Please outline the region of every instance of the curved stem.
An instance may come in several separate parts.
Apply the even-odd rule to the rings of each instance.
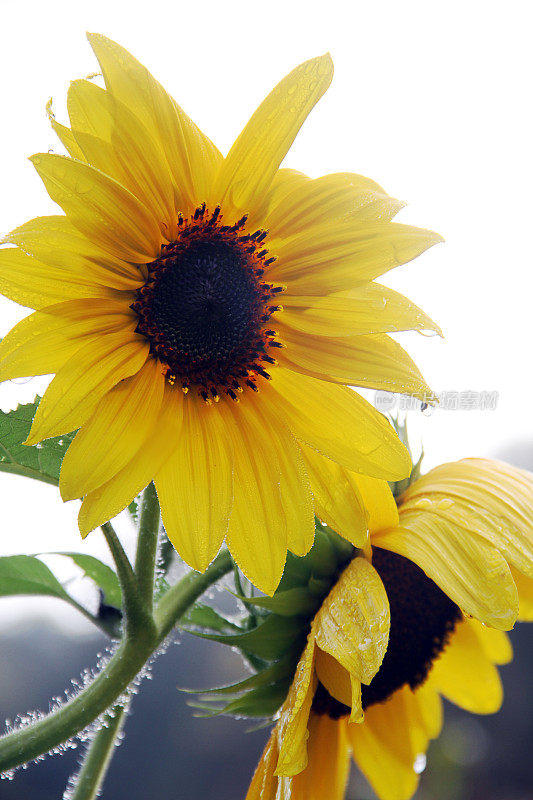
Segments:
[[[96,732],[86,751],[82,767],[79,773],[74,777],[75,789],[70,796],[71,800],[94,800],[98,797],[112,757],[117,739],[121,732],[127,713],[127,704],[114,706],[110,713],[105,715],[103,728]]]
[[[158,499],[154,484],[152,481],[146,488],[143,493],[140,513],[139,532],[135,565],[135,573],[137,578],[140,595],[149,611],[152,611],[154,587],[154,579],[160,517],[160,511]]]
[[[87,688],[63,706],[39,721],[6,735],[0,739],[0,773],[21,765],[45,753],[74,736],[107,710],[124,693],[155,650],[194,601],[211,585],[232,568],[232,559],[224,550],[203,574],[189,572],[180,582],[169,589],[161,599],[155,614],[157,632],[151,626],[137,627],[133,633],[128,635],[103,670]]]
[[[155,610],[154,617],[160,640],[164,639],[191,605],[207,588],[233,569],[233,561],[228,551],[223,549],[204,573],[191,572],[184,576],[180,582],[169,588],[160,600]]]
[[[117,568],[117,572],[123,595],[126,635],[133,635],[139,627],[153,627],[153,622],[150,611],[140,595],[138,582],[130,562],[112,525],[108,522],[100,526],[103,532]]]

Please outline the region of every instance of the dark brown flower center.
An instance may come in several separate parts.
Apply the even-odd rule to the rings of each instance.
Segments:
[[[461,618],[460,609],[418,566],[408,559],[384,549],[373,548],[373,565],[383,581],[390,604],[391,622],[388,648],[379,671],[368,686],[362,684],[362,701],[363,709],[386,700],[396,691],[406,684],[415,689],[425,681],[434,661],[448,644],[450,636]],[[330,696],[323,686],[318,688],[313,706],[317,713],[326,713],[334,719],[350,713],[350,709]]]
[[[204,400],[218,399],[222,391],[233,398],[246,387],[256,390],[259,378],[269,379],[268,366],[277,362],[267,351],[280,345],[269,325],[270,316],[281,307],[276,303],[282,288],[263,281],[265,270],[273,260],[264,246],[266,232],[258,230],[250,234],[244,232],[246,216],[232,226],[222,225],[219,207],[210,215],[203,204],[189,219],[179,218],[179,234],[175,241],[163,247],[160,257],[148,265],[148,278],[144,286],[139,289],[133,307],[139,317],[137,331],[149,339],[152,352],[167,366],[166,376],[170,383],[178,382],[185,392],[194,387]]]

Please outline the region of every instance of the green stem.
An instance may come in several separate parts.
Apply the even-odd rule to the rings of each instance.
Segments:
[[[204,573],[191,572],[184,576],[180,582],[169,588],[161,598],[155,610],[154,617],[160,639],[164,639],[191,605],[207,588],[233,569],[233,562],[228,550],[222,550]]]
[[[154,485],[152,481],[144,491],[141,504],[138,541],[135,565],[135,569],[140,595],[150,613],[153,605],[154,582],[160,515],[159,503]]]
[[[150,611],[140,595],[138,582],[129,560],[112,525],[108,522],[100,526],[103,532],[117,568],[117,572],[123,595],[126,635],[133,635],[138,628],[153,627],[153,622]]]
[[[113,754],[116,741],[121,732],[127,713],[127,705],[115,705],[110,713],[105,714],[104,726],[96,732],[86,751],[82,767],[80,771],[75,778],[75,790],[70,796],[71,800],[95,800],[99,795]]]
[[[118,698],[127,691],[128,687],[153,653],[187,610],[204,591],[232,568],[232,561],[228,553],[224,550],[203,574],[189,572],[180,582],[169,589],[161,599],[155,613],[157,633],[150,626],[137,628],[133,635],[127,635],[117,651],[103,670],[87,688],[56,711],[49,714],[39,721],[6,735],[0,739],[0,773],[15,768],[45,753],[74,736],[89,725],[110,707],[116,704]]]

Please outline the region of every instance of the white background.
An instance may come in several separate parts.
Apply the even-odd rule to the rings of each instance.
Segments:
[[[507,446],[520,447],[524,465],[532,448],[530,325],[533,282],[531,277],[532,75],[530,4],[526,2],[357,1],[353,2],[216,2],[186,3],[151,0],[138,6],[131,2],[0,2],[1,148],[0,236],[33,216],[57,212],[26,158],[36,151],[61,150],[47,122],[44,106],[51,95],[58,120],[63,121],[68,81],[94,72],[98,67],[84,35],[86,30],[101,32],[118,41],[144,62],[225,153],[252,112],[272,86],[298,63],[329,49],[336,69],[333,85],[306,122],[285,163],[315,176],[334,171],[355,171],[376,179],[391,194],[409,203],[397,219],[439,231],[447,241],[385,279],[412,299],[442,325],[446,340],[410,334],[402,339],[435,391],[471,390],[500,392],[496,411],[435,411],[429,418],[412,411],[409,418],[417,441],[423,439],[428,465],[464,456],[496,454]],[[78,502],[63,505],[53,488],[2,474],[0,481],[1,524],[0,553],[78,548],[104,554],[98,532],[82,544],[75,524]],[[31,399],[44,383],[42,379],[0,386],[0,405],[4,410]],[[0,297],[0,336],[28,312]],[[23,600],[1,603],[12,614],[25,607]],[[58,602],[44,608],[56,614]]]

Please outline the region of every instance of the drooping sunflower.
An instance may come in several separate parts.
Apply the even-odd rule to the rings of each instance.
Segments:
[[[103,35],[88,36],[101,67],[106,89],[89,80],[74,80],[68,94],[69,128],[56,121],[49,106],[50,122],[70,156],[38,154],[31,159],[48,192],[65,214],[34,219],[8,234],[0,251],[0,289],[11,299],[37,310],[8,333],[0,348],[0,379],[56,373],[37,410],[27,444],[78,430],[62,465],[60,487],[63,499],[83,498],[78,524],[83,535],[117,514],[153,479],[157,489],[167,534],[185,561],[198,570],[206,569],[226,535],[230,550],[247,576],[268,594],[277,586],[288,550],[304,555],[314,541],[313,506],[332,506],[332,474],[341,467],[390,481],[407,475],[411,464],[388,422],[347,384],[424,395],[429,391],[414,363],[386,332],[438,328],[419,308],[373,279],[416,256],[441,239],[437,234],[390,221],[402,205],[370,180],[354,174],[333,174],[314,180],[280,165],[305,118],[330,84],[333,70],[329,55],[309,60],[290,73],[261,104],[225,158],[138,60]],[[364,514],[352,502],[346,534],[360,545],[366,534]]]
[[[407,800],[415,793],[428,742],[439,735],[442,724],[441,695],[468,711],[481,714],[497,712],[502,702],[502,688],[497,666],[512,660],[512,649],[506,632],[516,620],[533,621],[533,475],[495,461],[470,459],[439,466],[411,485],[399,502],[399,515],[385,486],[377,480],[365,497],[371,512],[371,561],[357,556],[347,566],[312,620],[309,636],[284,705],[251,783],[246,800],[343,800],[351,755],[381,800]]]

